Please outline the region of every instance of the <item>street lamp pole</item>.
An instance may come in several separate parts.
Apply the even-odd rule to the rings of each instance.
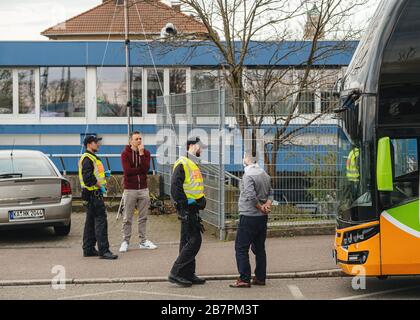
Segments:
[[[128,0],[124,0],[124,9],[125,31],[125,44],[126,66],[126,74],[127,96],[127,112],[128,128],[127,126],[128,135],[130,135],[132,128],[132,96],[131,83],[130,60],[130,48],[129,31],[129,27],[128,4]]]

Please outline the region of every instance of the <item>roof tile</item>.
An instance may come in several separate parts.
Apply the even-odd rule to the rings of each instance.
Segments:
[[[179,33],[192,33],[207,34],[207,29],[202,23],[184,13],[180,12],[158,0],[129,0],[129,26],[130,34],[159,34],[162,28],[168,23],[173,23],[177,29]],[[90,35],[99,34],[124,34],[125,29],[124,18],[124,5],[117,5],[115,0],[109,0],[91,9],[50,28],[40,33],[45,36],[54,35],[89,34]]]

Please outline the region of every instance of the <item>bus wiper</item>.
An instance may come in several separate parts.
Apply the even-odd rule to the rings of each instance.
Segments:
[[[0,174],[0,179],[4,179],[16,177],[21,177],[24,175],[21,173],[7,173],[3,174]]]

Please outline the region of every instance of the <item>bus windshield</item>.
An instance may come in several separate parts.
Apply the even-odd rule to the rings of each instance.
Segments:
[[[420,16],[420,2],[417,0],[409,0],[400,17],[397,25],[385,49],[381,70],[379,86],[380,100],[378,121],[380,125],[385,124],[389,125],[396,124],[418,124],[420,120],[420,23],[419,14]]]
[[[339,147],[338,160],[338,179],[337,183],[340,191],[338,198],[338,219],[349,222],[369,221],[376,218],[372,205],[371,178],[371,168],[370,163],[371,149],[371,145],[363,139],[362,121],[359,115],[360,110],[358,102],[350,102],[351,104],[341,116],[341,128],[338,140]],[[343,97],[344,101],[347,98]]]

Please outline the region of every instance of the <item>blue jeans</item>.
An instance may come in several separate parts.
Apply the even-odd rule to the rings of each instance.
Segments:
[[[256,217],[240,215],[240,217],[235,244],[236,259],[238,271],[240,275],[240,279],[246,282],[250,282],[251,278],[251,268],[249,260],[249,251],[250,247],[256,258],[256,264],[255,275],[258,280],[262,281],[266,281],[266,269],[267,263],[265,247],[265,243],[267,232],[267,226],[268,216],[256,216]]]

